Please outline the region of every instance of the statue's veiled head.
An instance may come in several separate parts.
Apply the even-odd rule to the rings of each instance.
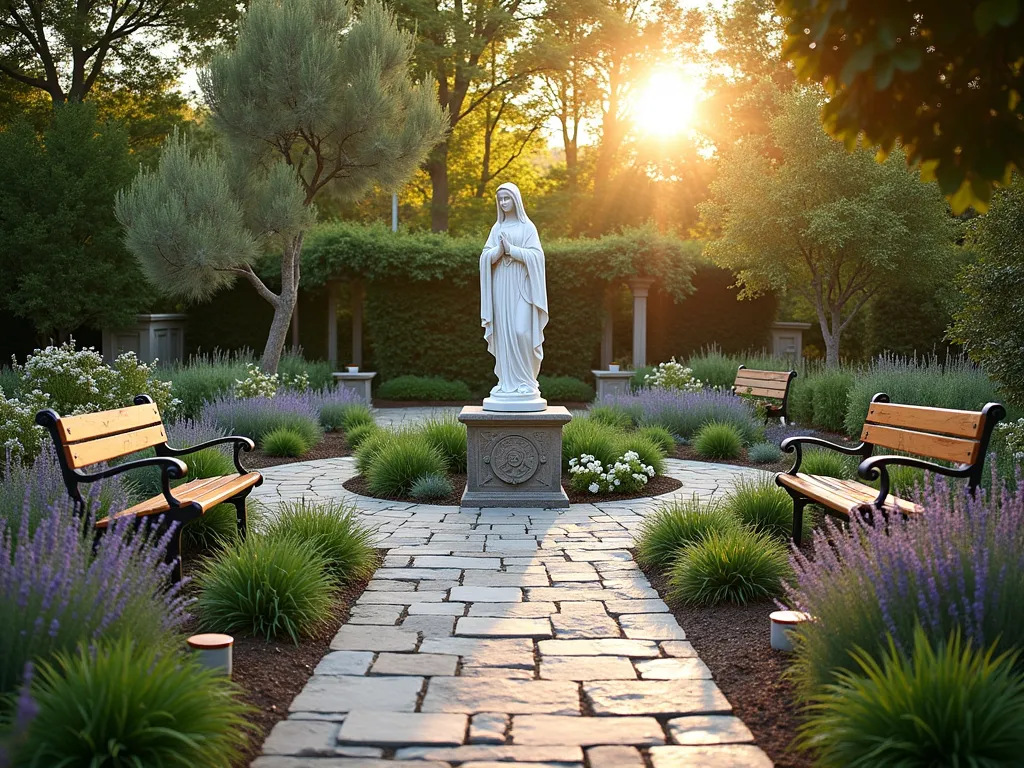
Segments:
[[[500,224],[507,219],[517,219],[524,222],[529,220],[526,214],[520,191],[515,184],[507,182],[500,185],[496,191],[497,219]]]

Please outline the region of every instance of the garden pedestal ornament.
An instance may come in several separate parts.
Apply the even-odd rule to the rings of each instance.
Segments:
[[[481,406],[466,406],[458,417],[467,427],[467,486],[462,498],[462,507],[569,508],[568,498],[561,484],[562,427],[572,419],[565,407],[549,407],[540,394],[537,378],[543,357],[544,329],[548,321],[544,254],[536,228],[526,215],[519,189],[511,183],[500,184],[496,194],[497,220],[480,255],[481,319],[488,350],[494,357],[497,382]]]
[[[371,389],[372,379],[376,376],[376,372],[359,371],[357,366],[349,366],[345,372],[336,372],[332,373],[334,380],[344,389],[353,391],[368,405],[372,403]],[[354,372],[352,368],[357,368]]]

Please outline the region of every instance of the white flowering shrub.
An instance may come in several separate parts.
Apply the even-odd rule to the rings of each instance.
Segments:
[[[234,396],[240,399],[246,399],[275,396],[280,385],[278,374],[264,374],[258,366],[252,363],[247,363],[247,372],[245,378],[241,380],[237,380],[234,389]]]
[[[99,353],[93,348],[76,349],[72,340],[59,346],[49,346],[30,355],[22,367],[15,362],[12,367],[22,379],[22,391],[30,393],[31,407],[36,410],[49,406],[63,416],[100,411],[132,405],[135,395],[150,394],[164,415],[172,413],[177,403],[171,392],[171,383],[157,378],[154,373],[154,367],[141,362],[132,351],[117,356],[112,366],[106,364]]]
[[[571,486],[578,492],[588,492],[593,494],[606,493],[634,493],[642,489],[655,474],[654,468],[642,463],[636,451],[628,451],[613,464],[606,467],[592,455],[584,454],[577,458],[571,458],[569,462],[569,472],[571,476]]]
[[[285,374],[281,376],[282,385],[287,389],[298,392],[306,392],[310,390],[310,381],[308,373],[304,371],[294,375]]]
[[[23,398],[7,398],[0,388],[0,469],[8,458],[23,462],[28,462],[35,458],[41,449],[41,442],[45,437],[45,431],[35,424],[35,413],[46,405],[41,393],[37,391]]]
[[[645,384],[650,387],[683,391],[698,391],[702,389],[702,382],[694,377],[692,369],[684,366],[673,357],[669,361],[660,363],[654,371],[644,377]]]
[[[999,432],[1015,462],[1024,462],[1024,417],[1014,422],[1007,422],[996,425]]]

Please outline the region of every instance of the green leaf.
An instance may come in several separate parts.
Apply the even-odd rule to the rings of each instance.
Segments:
[[[905,48],[895,49],[891,54],[891,60],[895,67],[901,71],[908,72],[915,71],[920,67],[923,57],[921,50],[917,48]]]
[[[840,80],[846,85],[850,85],[858,74],[867,70],[871,67],[875,54],[873,45],[867,44],[860,48],[853,54],[849,58],[840,73]]]

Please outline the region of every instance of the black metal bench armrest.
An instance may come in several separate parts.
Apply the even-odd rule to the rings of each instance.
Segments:
[[[114,476],[123,472],[146,467],[155,466],[161,468],[161,482],[162,492],[168,503],[173,509],[182,505],[171,493],[169,481],[182,479],[187,475],[188,469],[186,464],[179,459],[163,456],[152,456],[108,467],[97,472],[87,474],[80,471],[73,471],[77,482],[93,482]]]
[[[249,452],[255,448],[254,441],[247,437],[241,436],[226,436],[218,438],[187,448],[173,448],[167,444],[159,447],[158,451],[161,455],[174,456],[187,455],[201,450],[219,445],[234,443],[234,464],[239,474],[245,474],[249,471],[241,464],[240,455],[242,450]]]
[[[880,492],[872,506],[881,509],[890,491],[890,477],[887,469],[887,465],[901,465],[933,472],[952,477],[968,477],[971,470],[971,465],[960,465],[956,467],[949,467],[914,457],[895,455],[880,455],[867,458],[858,465],[858,475],[869,482],[880,480]]]
[[[858,455],[866,457],[870,454],[872,446],[863,442],[856,446],[849,447],[840,445],[823,439],[811,436],[793,436],[783,440],[780,444],[781,450],[786,453],[796,453],[795,463],[786,474],[796,475],[802,461],[802,445],[806,444],[824,448],[848,455]]]

